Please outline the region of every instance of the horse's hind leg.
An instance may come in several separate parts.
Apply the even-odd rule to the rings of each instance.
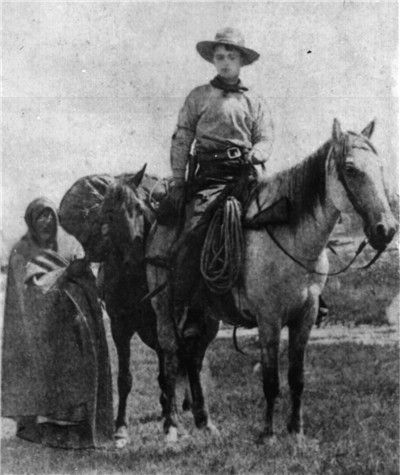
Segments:
[[[292,405],[292,412],[287,427],[289,432],[301,435],[303,435],[303,422],[302,417],[301,402],[304,386],[304,369],[305,351],[313,321],[310,320],[309,324],[299,321],[289,326],[289,363],[288,380],[291,393]]]

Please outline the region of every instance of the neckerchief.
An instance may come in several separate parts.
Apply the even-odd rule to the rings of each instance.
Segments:
[[[248,90],[248,88],[242,85],[241,80],[239,79],[236,84],[228,84],[228,83],[224,81],[225,80],[218,75],[210,81],[210,84],[214,87],[222,90],[226,93],[231,92],[243,92]]]

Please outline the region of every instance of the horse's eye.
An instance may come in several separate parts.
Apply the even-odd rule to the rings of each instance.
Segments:
[[[346,163],[345,168],[345,172],[347,175],[354,176],[357,172],[357,170],[353,163]]]

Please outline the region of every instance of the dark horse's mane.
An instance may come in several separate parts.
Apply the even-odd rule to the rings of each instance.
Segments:
[[[288,198],[290,205],[290,221],[295,224],[309,216],[315,216],[315,211],[318,206],[324,204],[326,197],[326,161],[332,147],[332,140],[328,140],[320,148],[297,164],[285,170],[279,172],[267,178],[262,178],[259,182],[258,188],[260,192],[265,189],[274,189],[274,198],[277,202],[282,197]],[[376,153],[375,148],[367,138],[350,131],[343,135],[340,153],[332,149],[335,156],[336,165],[339,170],[350,146],[357,147],[367,146]]]
[[[109,207],[114,211],[116,206],[125,206],[129,214],[133,216],[135,211],[135,207],[139,205],[141,211],[144,215],[146,221],[151,222],[154,218],[154,213],[151,207],[150,203],[148,190],[140,185],[136,186],[132,184],[132,175],[128,174],[117,176],[115,182],[109,185],[104,200],[103,206],[104,211]]]

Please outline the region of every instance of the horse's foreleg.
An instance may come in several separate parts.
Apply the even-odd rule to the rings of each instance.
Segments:
[[[177,428],[178,428],[176,397],[176,385],[179,366],[179,361],[177,351],[169,351],[164,354],[164,372],[163,370],[165,385],[165,399],[164,414],[165,418],[164,423],[164,431],[167,435],[167,442],[176,442],[178,434]]]
[[[279,379],[278,362],[279,350],[280,326],[273,327],[261,324],[259,328],[261,348],[262,362],[263,388],[266,404],[265,426],[261,436],[263,438],[272,436],[274,432],[273,427],[273,418],[275,402],[279,394]]]
[[[288,380],[291,393],[292,405],[292,412],[287,427],[289,432],[301,435],[303,434],[303,422],[302,417],[301,402],[304,386],[304,368],[305,350],[309,336],[312,324],[311,320],[309,325],[305,325],[304,323],[297,323],[289,327],[289,361]]]
[[[132,336],[131,332],[123,329],[116,323],[112,322],[112,335],[116,346],[118,357],[118,392],[119,400],[117,417],[116,422],[116,438],[120,432],[124,437],[127,436],[127,431],[122,428],[128,428],[128,421],[126,413],[127,399],[132,387],[132,376],[130,370],[130,343]]]

